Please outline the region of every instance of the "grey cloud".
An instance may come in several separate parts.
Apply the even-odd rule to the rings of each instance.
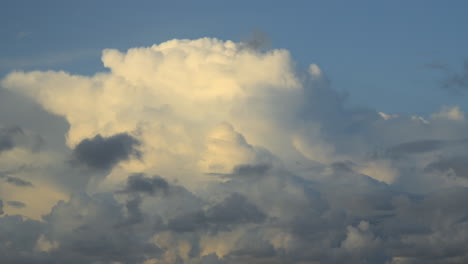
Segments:
[[[266,219],[266,215],[253,204],[248,201],[245,196],[235,193],[226,198],[222,202],[211,207],[206,210],[200,210],[186,214],[181,215],[169,221],[168,228],[177,232],[192,232],[201,229],[212,228],[213,230],[222,229],[229,229],[231,226],[250,223],[261,223]]]
[[[272,167],[272,164],[266,163],[262,163],[258,164],[241,164],[234,167],[232,173],[208,173],[208,175],[219,176],[217,177],[228,178],[250,178],[261,177],[265,176],[269,172]]]
[[[7,183],[20,187],[33,187],[34,185],[30,182],[17,177],[10,176],[6,176],[5,178]]]
[[[15,147],[14,137],[19,134],[23,134],[23,130],[19,127],[11,127],[9,128],[1,128],[0,131],[0,153],[11,149]]]
[[[9,90],[0,87],[0,124],[12,124],[22,129],[24,133],[33,135],[26,135],[28,141],[30,141],[29,147],[33,150],[46,146],[49,148],[59,150],[66,150],[67,148],[65,144],[65,134],[70,127],[64,118],[47,112],[39,105],[37,103],[26,97]]]
[[[244,165],[239,165],[234,167],[234,171],[233,174],[238,175],[248,176],[263,175],[267,173],[271,168],[272,166],[269,164],[257,164],[253,165],[249,164],[242,164]]]
[[[18,208],[22,208],[26,207],[26,204],[22,202],[18,201],[7,201],[7,205],[13,207]]]
[[[141,197],[137,196],[132,199],[126,202],[125,206],[129,215],[128,219],[123,223],[126,224],[134,224],[141,223],[143,220],[143,214],[140,209],[140,206],[142,201]]]
[[[391,155],[395,155],[414,154],[430,152],[438,150],[448,145],[451,142],[449,142],[442,140],[429,139],[427,140],[420,140],[409,142],[399,144],[390,148],[388,151]]]
[[[0,256],[2,256],[2,262],[7,263],[28,263],[27,259],[31,263],[40,262],[41,257],[34,253],[35,244],[40,235],[45,229],[45,224],[38,221],[25,218],[19,215],[12,216],[8,215],[0,218]]]
[[[120,192],[127,193],[142,193],[151,195],[155,195],[161,193],[166,195],[169,189],[169,183],[164,179],[158,176],[151,177],[147,177],[143,174],[139,173],[140,174],[135,174],[128,177],[127,182],[126,188]]]
[[[114,261],[129,263],[140,263],[147,259],[163,257],[165,249],[160,249],[146,242],[153,234],[170,231],[175,239],[190,241],[192,247],[190,251],[191,263],[299,263],[316,262],[320,263],[381,264],[390,263],[392,257],[411,258],[411,263],[422,264],[450,263],[450,259],[456,257],[462,261],[467,260],[464,245],[468,244],[467,236],[457,234],[468,234],[468,215],[464,209],[465,202],[468,198],[468,188],[449,189],[426,195],[413,195],[394,191],[390,187],[370,181],[366,177],[344,169],[335,169],[336,175],[327,175],[334,180],[300,181],[294,176],[276,171],[269,177],[254,177],[254,181],[246,182],[258,193],[250,192],[246,194],[233,193],[217,204],[198,209],[188,208],[179,209],[179,215],[167,220],[167,226],[150,211],[141,207],[144,201],[155,199],[170,206],[181,193],[170,191],[167,196],[141,195],[156,193],[135,187],[133,192],[119,193],[129,195],[130,199],[120,205],[109,192],[93,196],[82,195],[74,196],[67,202],[59,202],[44,219],[44,223],[29,222],[36,229],[27,231],[29,236],[23,236],[36,242],[40,235],[58,243],[58,247],[47,254],[34,253],[34,243],[24,244],[22,250],[30,255],[29,260],[36,261],[42,258],[46,260],[73,263],[93,262],[110,263]],[[246,230],[233,247],[222,259],[215,256],[200,256],[199,237],[239,229]],[[280,237],[291,240],[286,249],[275,247],[265,236],[267,230],[271,230]],[[295,182],[304,189],[304,200],[291,199],[283,193]],[[272,201],[275,207],[268,207],[268,200],[276,198],[270,194],[272,183],[277,182],[286,189],[274,189],[280,199]],[[283,213],[276,217],[267,216],[263,211],[275,211],[289,206],[291,216]],[[26,258],[18,250],[10,254],[12,263],[19,263]],[[17,231],[26,225],[17,219],[11,229]],[[245,190],[243,186],[224,183],[230,190]],[[8,236],[0,236],[0,247]],[[179,263],[186,263],[181,257],[176,255]],[[148,180],[153,178],[141,176]]]
[[[138,140],[128,134],[122,133],[107,138],[97,134],[94,138],[81,141],[75,148],[73,153],[76,160],[80,163],[95,169],[104,170],[109,169],[119,162],[125,160],[129,159],[132,155],[139,156],[139,152],[134,148],[140,144]]]
[[[271,47],[271,40],[269,36],[265,32],[259,31],[254,31],[248,36],[247,36],[243,43],[248,47],[248,48],[256,50],[265,50]]]
[[[454,73],[452,74],[443,81],[442,86],[443,88],[455,93],[461,93],[467,90],[468,88],[468,61],[467,59],[464,63],[462,70],[460,73]]]
[[[429,164],[425,169],[428,171],[433,171],[446,172],[450,170],[455,174],[455,176],[468,178],[468,156],[452,156],[454,157],[450,157],[440,158],[440,159]]]
[[[441,82],[441,88],[442,88],[452,93],[457,94],[461,94],[465,92],[468,88],[468,60],[465,60],[460,72],[455,72],[447,67],[448,66],[443,64],[437,63],[432,63],[425,65],[428,67],[437,70],[442,71],[445,77]]]
[[[0,215],[2,215],[4,213],[3,208],[3,202],[4,201],[0,200]]]
[[[253,204],[248,201],[247,198],[237,193],[234,193],[228,197],[222,202],[208,209],[205,213],[206,217],[209,222],[218,223],[234,224],[251,223],[259,223],[265,220],[266,215],[262,212]]]
[[[62,262],[81,263],[90,263],[94,262],[111,263],[115,261],[121,261],[127,263],[140,263],[149,258],[156,257],[160,257],[161,250],[146,241],[151,237],[151,226],[146,226],[142,229],[134,229],[132,225],[127,224],[123,225],[128,219],[123,213],[125,208],[116,202],[113,198],[111,194],[102,194],[91,197],[83,194],[72,196],[69,202],[59,202],[52,210],[50,214],[44,216],[47,226],[46,233],[48,238],[58,243],[58,248],[51,252],[51,258]]]

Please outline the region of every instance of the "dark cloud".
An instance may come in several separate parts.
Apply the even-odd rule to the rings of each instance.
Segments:
[[[267,173],[271,168],[272,166],[269,164],[254,164],[256,165],[248,164],[242,164],[244,165],[239,165],[234,167],[233,175],[252,176],[263,175]]]
[[[7,201],[7,205],[13,207],[18,208],[22,208],[26,207],[26,204],[22,202],[18,201]]]
[[[468,60],[465,60],[460,72],[455,72],[451,70],[445,65],[437,63],[428,64],[428,67],[438,70],[442,71],[446,76],[441,83],[441,87],[446,90],[452,93],[456,94],[460,94],[465,92],[468,88]]]
[[[444,80],[443,85],[442,87],[453,92],[460,93],[466,91],[468,88],[468,61],[467,59],[464,63],[462,70],[460,73],[455,73],[450,76],[446,79]]]
[[[271,39],[268,35],[267,33],[257,30],[251,32],[248,36],[246,36],[243,42],[248,48],[255,50],[261,51],[270,48],[271,44]]]
[[[455,174],[455,176],[468,178],[468,156],[455,156],[451,157],[441,158],[440,159],[429,164],[426,168],[426,170],[431,171],[447,172],[447,171],[451,172]]]
[[[54,260],[61,262],[82,263],[111,263],[115,261],[120,261],[126,263],[140,263],[149,258],[160,257],[162,250],[147,242],[152,235],[150,226],[140,229],[134,229],[132,225],[121,223],[128,223],[128,217],[124,216],[125,209],[131,209],[133,205],[122,206],[115,201],[111,194],[102,194],[91,197],[83,194],[72,196],[69,202],[59,202],[44,219],[47,227],[45,233],[50,240],[57,242],[57,248],[49,253]]]
[[[139,152],[134,148],[140,144],[138,140],[127,134],[123,133],[108,137],[103,137],[99,134],[91,139],[86,139],[80,142],[74,149],[74,158],[80,163],[95,169],[104,170],[110,169],[119,162],[125,160],[129,159],[132,155],[139,156]]]
[[[208,173],[208,175],[211,175],[220,177],[225,178],[244,178],[248,179],[249,178],[253,179],[255,178],[262,177],[268,174],[268,173],[272,167],[272,165],[267,163],[263,163],[259,164],[241,164],[234,167],[232,173]]]
[[[47,145],[48,148],[66,150],[65,139],[64,134],[69,130],[69,125],[63,117],[46,112],[43,107],[39,105],[30,98],[28,98],[17,93],[0,87],[0,124],[13,124],[18,127],[20,127],[26,134],[30,130],[34,135],[28,140],[32,141],[30,147],[36,150]]]
[[[17,177],[9,176],[5,176],[6,182],[7,182],[13,185],[20,187],[33,187],[34,185],[30,182]]]
[[[399,156],[397,155],[412,154],[416,154],[430,152],[438,150],[448,145],[450,143],[449,142],[442,140],[435,140],[429,139],[431,140],[420,140],[409,142],[399,144],[388,149],[388,152],[392,155]]]
[[[143,174],[140,173],[129,176],[127,180],[127,184],[124,190],[120,191],[126,193],[142,193],[151,195],[162,194],[167,194],[169,189],[169,185],[166,180],[158,176],[151,177],[147,177]]]
[[[169,229],[177,232],[191,232],[201,229],[213,228],[213,230],[222,229],[228,229],[234,225],[238,225],[250,223],[261,223],[266,219],[266,215],[257,207],[248,201],[247,198],[237,193],[235,193],[226,198],[224,201],[211,207],[206,210],[200,210],[181,215],[169,221],[168,226]]]
[[[1,216],[4,212],[3,211],[3,202],[4,201],[0,200],[0,214]]]
[[[12,127],[8,128],[0,128],[0,153],[11,149],[15,147],[14,137],[17,135],[23,134],[23,130],[19,127]]]

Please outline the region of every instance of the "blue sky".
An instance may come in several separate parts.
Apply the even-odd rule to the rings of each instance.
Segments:
[[[466,96],[454,96],[438,89],[441,79],[445,78],[443,72],[425,66],[431,63],[443,64],[458,72],[468,55],[468,36],[466,32],[468,3],[463,1],[296,1],[292,3],[281,1],[64,1],[8,1],[4,1],[0,13],[0,33],[2,37],[2,48],[0,52],[0,73],[4,74],[13,69],[60,69],[76,73],[91,74],[102,69],[99,52],[105,48],[117,48],[123,50],[137,46],[147,46],[174,38],[184,38],[215,37],[226,40],[246,40],[254,31],[263,32],[270,38],[272,47],[288,49],[301,68],[315,62],[324,70],[336,89],[348,92],[353,103],[371,106],[381,111],[426,114],[443,104],[457,104],[467,111]]]

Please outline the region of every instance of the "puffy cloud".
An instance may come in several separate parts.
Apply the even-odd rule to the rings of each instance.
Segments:
[[[0,98],[0,202],[0,253],[8,263],[337,263],[464,263],[467,259],[465,246],[468,242],[468,218],[463,201],[467,201],[466,135],[468,124],[458,106],[445,106],[427,119],[423,116],[386,114],[372,109],[351,106],[346,102],[347,95],[333,90],[323,71],[315,64],[304,70],[298,69],[287,50],[258,50],[258,43],[240,43],[204,38],[196,40],[173,40],[148,47],[132,48],[125,52],[109,49],[103,51],[102,61],[109,71],[86,76],[57,71],[12,72],[1,81]],[[12,110],[10,115],[5,114],[4,108]]]

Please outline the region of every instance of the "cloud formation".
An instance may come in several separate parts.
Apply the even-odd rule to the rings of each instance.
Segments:
[[[468,261],[468,215],[464,207],[468,197],[467,139],[468,125],[463,112],[456,106],[443,106],[427,117],[386,113],[373,109],[348,105],[345,94],[335,91],[319,66],[313,64],[307,69],[297,69],[288,50],[261,50],[253,43],[238,43],[209,38],[194,40],[172,40],[149,47],[132,48],[125,52],[109,49],[103,51],[102,60],[109,71],[85,76],[56,71],[12,72],[1,81],[2,90],[22,98],[22,104],[38,104],[49,113],[40,113],[47,124],[36,124],[20,130],[3,129],[0,135],[0,200],[0,228],[0,253],[7,263],[219,263],[370,263],[374,264],[429,263],[463,263]],[[23,120],[18,110],[7,117],[0,115],[0,124],[10,125],[12,120]],[[34,147],[37,138],[43,138],[41,147]]]
[[[74,150],[74,156],[78,162],[95,169],[109,169],[119,161],[126,160],[132,155],[138,156],[140,154],[134,148],[139,142],[134,138],[126,134],[122,133],[104,139],[100,134],[91,139],[85,139],[76,146]]]

